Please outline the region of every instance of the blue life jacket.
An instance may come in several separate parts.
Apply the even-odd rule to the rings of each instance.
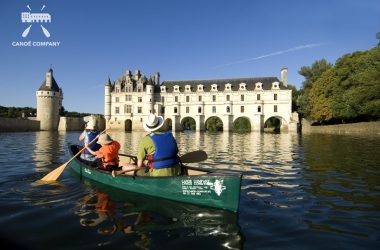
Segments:
[[[159,169],[171,167],[176,165],[181,161],[178,155],[178,151],[177,144],[171,132],[169,131],[163,134],[157,134],[151,133],[150,136],[154,144],[155,148],[155,154],[147,156],[149,167],[155,169]]]
[[[90,132],[86,132],[87,138],[87,142],[89,143],[100,133],[97,131],[88,131]],[[101,145],[97,143],[96,142],[96,141],[94,142],[93,143],[89,145],[89,148],[94,151],[96,151],[100,149],[101,147]],[[84,154],[93,155],[86,149],[82,152],[84,152]]]

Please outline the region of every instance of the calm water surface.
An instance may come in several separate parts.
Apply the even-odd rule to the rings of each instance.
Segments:
[[[169,201],[165,201],[120,191],[82,180],[67,168],[55,184],[41,185],[35,181],[68,160],[67,144],[78,143],[79,132],[60,133],[56,132],[33,132],[29,133],[0,133],[0,179],[0,240],[7,249],[225,249],[380,249],[380,137],[358,136],[277,134],[175,133],[181,154],[203,148],[208,154],[210,159],[198,165],[204,168],[212,168],[243,173],[240,208],[237,214]],[[136,154],[136,146],[144,133],[111,133],[112,137],[122,143],[122,152]]]

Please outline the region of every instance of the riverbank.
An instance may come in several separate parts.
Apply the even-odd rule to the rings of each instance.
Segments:
[[[380,121],[376,122],[365,122],[346,124],[330,125],[316,126],[312,126],[306,119],[302,119],[302,133],[308,134],[312,133],[321,134],[345,134],[350,135],[348,134],[357,135],[380,135]]]

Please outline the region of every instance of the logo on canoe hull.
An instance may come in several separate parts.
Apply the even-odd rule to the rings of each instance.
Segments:
[[[92,173],[90,169],[86,168],[84,168],[84,172],[91,175]]]
[[[226,189],[226,186],[223,185],[223,180],[215,180],[214,183],[211,183],[211,189],[214,190],[217,195],[220,196],[222,192]]]

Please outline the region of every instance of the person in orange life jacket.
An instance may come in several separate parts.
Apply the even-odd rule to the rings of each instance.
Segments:
[[[138,147],[137,162],[137,168],[135,165],[123,166],[122,171],[112,171],[113,176],[124,172],[135,171],[148,167],[148,176],[176,176],[181,174],[180,159],[178,155],[178,149],[176,141],[171,132],[163,128],[164,121],[162,116],[157,116],[153,114],[149,114],[146,118],[143,124],[143,128],[150,133],[141,139]],[[144,164],[144,160],[148,161],[147,167]]]
[[[84,145],[85,146],[89,146],[90,150],[97,151],[102,146],[96,142],[96,141],[89,145],[87,144],[90,142],[99,134],[99,132],[96,128],[96,124],[95,121],[90,120],[86,125],[85,129],[82,133],[79,138],[80,141],[83,141]],[[81,159],[89,161],[93,161],[97,160],[97,157],[89,152],[86,148],[80,156]]]
[[[116,141],[111,139],[111,137],[107,134],[100,134],[97,143],[103,146],[97,151],[95,151],[95,152],[88,147],[85,148],[88,149],[91,154],[95,155],[100,159],[102,160],[102,167],[99,168],[101,169],[109,171],[119,169],[119,159],[118,155],[120,147],[120,144]]]

